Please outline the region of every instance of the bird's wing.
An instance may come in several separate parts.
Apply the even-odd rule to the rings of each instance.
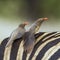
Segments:
[[[33,23],[29,30],[30,31],[35,33],[35,35],[38,30],[39,30],[40,26],[39,22],[35,21],[37,22]]]
[[[24,31],[20,29],[17,29],[13,31],[11,35],[9,40],[8,41],[7,45],[5,46],[7,47],[13,43],[15,39],[21,38],[23,35],[25,31]]]
[[[24,33],[25,35],[26,30],[24,29],[20,29],[20,32],[19,30],[17,37],[16,35],[16,39],[23,37]]]
[[[20,38],[24,35],[25,31],[25,29],[19,28],[17,28],[17,29],[13,31],[11,35],[11,39],[15,40],[16,39]]]

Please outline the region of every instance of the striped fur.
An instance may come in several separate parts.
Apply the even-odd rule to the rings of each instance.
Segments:
[[[56,32],[47,33],[45,32],[41,32],[36,34],[35,33],[36,42],[35,46],[33,50],[30,54],[26,54],[24,51],[23,47],[23,43],[22,38],[18,39],[16,39],[12,45],[10,47],[6,48],[5,47],[8,41],[7,42],[8,38],[4,39],[0,44],[0,60],[60,60],[60,33]]]

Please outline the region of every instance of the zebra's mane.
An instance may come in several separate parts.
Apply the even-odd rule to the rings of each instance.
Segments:
[[[49,48],[51,48],[53,46],[57,45],[60,41],[60,33],[54,32],[49,33],[45,32],[40,32],[36,34],[35,35],[36,41],[35,39],[36,43],[35,46],[31,54],[30,54],[28,59],[27,60],[34,60],[32,59],[36,60],[34,59],[38,60],[42,60],[40,59],[44,60],[45,57],[46,58],[44,55],[46,52],[47,50],[48,52]],[[9,37],[7,38],[6,38],[1,42],[0,47],[0,60],[26,60],[26,57],[28,56],[23,50],[22,59],[19,54],[20,54],[20,51],[18,50],[22,49],[20,47],[21,42],[23,41],[22,38],[16,39],[10,47],[6,48],[5,47],[8,41]],[[58,49],[59,52],[58,57],[59,58],[60,57],[59,53],[60,55],[60,50]],[[44,56],[44,58],[42,57]],[[8,53],[9,53],[9,54],[8,55]],[[47,54],[47,56],[48,56],[48,55]],[[18,58],[18,56],[19,56],[19,57]]]

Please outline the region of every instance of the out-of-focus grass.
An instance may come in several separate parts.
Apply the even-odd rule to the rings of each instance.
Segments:
[[[17,16],[16,13],[17,15],[18,6],[18,2],[6,1],[4,2],[0,1],[0,15],[4,17],[8,17],[12,16],[10,17]]]

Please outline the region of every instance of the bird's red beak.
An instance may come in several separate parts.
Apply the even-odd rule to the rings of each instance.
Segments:
[[[48,20],[48,18],[43,18],[43,20]]]
[[[27,25],[29,24],[29,22],[25,22],[22,24]]]

